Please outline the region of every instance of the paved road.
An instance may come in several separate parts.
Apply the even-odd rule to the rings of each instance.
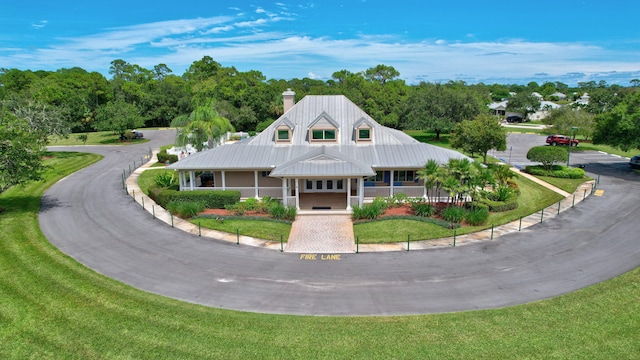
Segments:
[[[572,154],[572,160],[584,164],[593,177],[601,174],[599,189],[604,189],[604,197],[592,196],[556,217],[519,233],[508,234],[494,241],[458,247],[423,251],[345,254],[338,256],[294,254],[201,238],[181,232],[155,220],[120,189],[122,169],[148,151],[148,144],[123,147],[91,147],[82,151],[94,151],[105,155],[105,159],[62,180],[45,193],[40,220],[41,228],[49,240],[62,251],[98,272],[146,291],[209,306],[255,312],[322,315],[389,315],[434,313],[503,307],[552,297],[603,281],[640,266],[640,244],[637,240],[640,224],[635,220],[640,210],[638,198],[640,176],[628,170],[625,159],[615,159],[598,153]],[[512,163],[518,164],[523,147],[541,141],[537,135],[509,136]],[[145,131],[145,136],[152,139],[151,146],[155,147],[172,142],[170,133]]]

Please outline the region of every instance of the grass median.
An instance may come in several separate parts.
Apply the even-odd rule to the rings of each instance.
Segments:
[[[549,300],[501,309],[434,315],[383,317],[320,317],[261,314],[222,310],[181,302],[138,290],[94,272],[60,252],[45,239],[38,227],[38,213],[41,195],[48,186],[70,173],[97,160],[96,156],[83,154],[67,154],[50,159],[56,166],[47,174],[47,181],[14,188],[0,195],[0,260],[0,359],[113,359],[118,358],[161,359],[322,359],[455,358],[494,359],[517,358],[538,359],[559,358],[626,359],[640,358],[637,341],[640,330],[640,269],[600,284]]]

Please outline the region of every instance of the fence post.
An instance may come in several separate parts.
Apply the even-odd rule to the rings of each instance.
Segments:
[[[173,214],[170,214],[171,222],[171,227],[174,228],[174,225]]]
[[[575,192],[573,195],[572,206],[573,209],[575,206]]]
[[[132,192],[132,197],[135,202],[135,189],[133,189]]]
[[[493,240],[494,234],[494,224],[492,224],[491,231],[491,236],[490,240]]]
[[[585,200],[586,196],[586,192],[587,192],[585,188],[583,196],[583,200]]]
[[[561,205],[561,201],[559,201],[558,206],[557,213],[559,216]]]
[[[153,217],[155,220],[155,207],[152,203],[152,211]]]
[[[281,233],[280,238],[280,252],[283,252],[283,236]]]
[[[541,212],[541,217],[540,221],[541,223],[543,222],[544,212],[544,207]]]
[[[236,244],[239,245],[239,231],[236,227],[236,236],[237,240]]]
[[[517,231],[521,231],[522,223],[522,216],[520,216],[519,225],[519,230]]]
[[[199,220],[198,225],[198,236],[201,237],[201,224]]]
[[[457,246],[456,245],[456,229],[454,229],[453,232],[453,247]]]
[[[356,236],[356,253],[359,253],[359,236]]]
[[[144,210],[145,207],[144,202],[144,196],[141,196],[141,201],[142,199],[141,203]]]
[[[129,172],[130,175],[131,173],[131,166],[132,165],[128,164]]]
[[[407,236],[407,251],[411,250],[410,249],[410,233],[408,233]]]

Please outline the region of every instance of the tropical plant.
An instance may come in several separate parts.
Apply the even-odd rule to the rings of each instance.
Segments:
[[[445,220],[451,223],[456,224],[460,223],[465,217],[466,213],[466,209],[462,207],[456,206],[448,206],[442,210],[442,215],[444,219]]]
[[[221,116],[214,110],[212,106],[200,106],[193,111],[189,116],[181,116],[177,117],[172,121],[171,126],[179,128],[177,132],[176,141],[176,145],[180,147],[190,144],[195,147],[198,152],[205,148],[205,143],[208,148],[212,148],[216,145],[216,141],[228,131],[234,131],[233,127],[228,119]]]

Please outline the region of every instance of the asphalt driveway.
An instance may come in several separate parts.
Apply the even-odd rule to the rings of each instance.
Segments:
[[[572,163],[582,163],[591,176],[601,175],[599,187],[605,194],[600,197],[592,196],[556,217],[521,232],[505,235],[495,240],[465,246],[422,251],[344,254],[334,256],[287,253],[198,237],[173,228],[154,219],[122,191],[122,170],[148,152],[149,144],[114,147],[56,148],[51,150],[96,152],[104,155],[105,159],[62,180],[45,192],[39,225],[51,243],[65,253],[98,272],[145,291],[209,306],[255,312],[316,315],[389,315],[434,313],[503,307],[552,297],[606,280],[640,266],[640,223],[635,219],[640,211],[638,196],[640,176],[629,170],[625,159],[611,159],[590,153],[572,153]],[[508,140],[512,164],[519,164],[523,152],[544,137],[518,134]],[[173,142],[172,131],[144,131],[153,148]]]

